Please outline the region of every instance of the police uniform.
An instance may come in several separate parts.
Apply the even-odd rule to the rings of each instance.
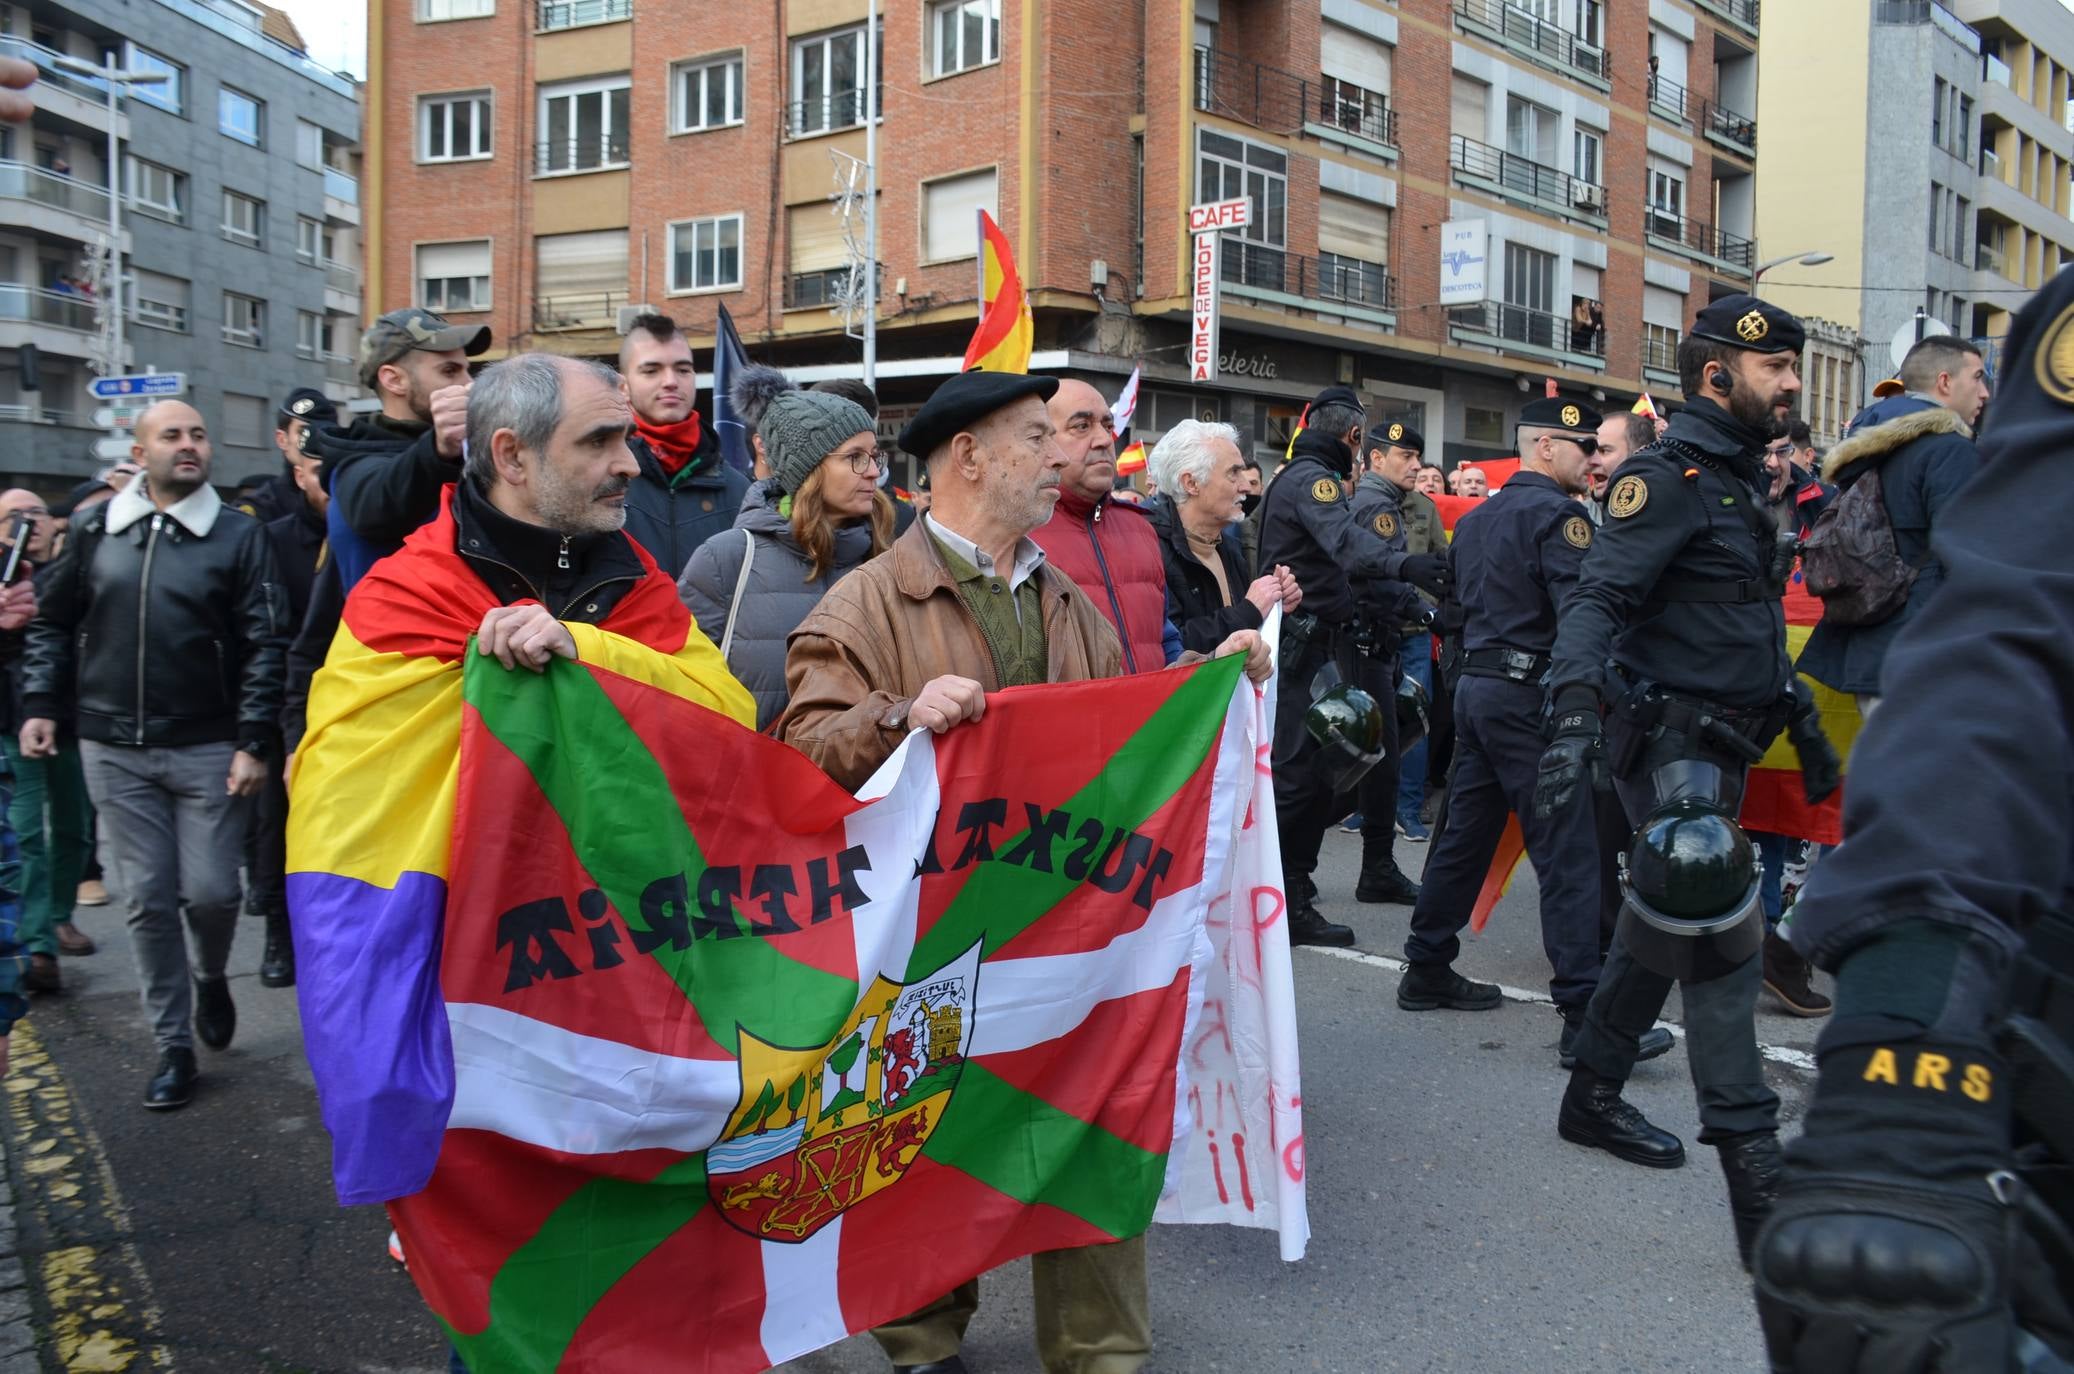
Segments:
[[[1317,911],[1313,878],[1324,831],[1335,818],[1334,786],[1326,770],[1315,766],[1319,744],[1304,727],[1304,717],[1329,665],[1345,683],[1360,680],[1356,636],[1362,612],[1355,585],[1362,580],[1401,580],[1413,555],[1390,549],[1373,529],[1357,523],[1347,498],[1353,455],[1341,436],[1306,427],[1293,441],[1291,457],[1266,491],[1261,509],[1260,566],[1289,566],[1304,594],[1301,612],[1285,621],[1278,656],[1278,703],[1273,762],[1281,848],[1292,940],[1351,944],[1352,931],[1326,922]],[[1346,387],[1322,391],[1306,414],[1329,404],[1361,409],[1359,397]]]
[[[1705,395],[1693,399],[1656,443],[1630,457],[1611,477],[1605,525],[1598,530],[1577,587],[1562,607],[1553,655],[1554,739],[1544,759],[1541,807],[1589,810],[1590,800],[1563,786],[1584,759],[1609,775],[1637,829],[1666,802],[1683,797],[1732,816],[1740,805],[1745,773],[1785,726],[1795,704],[1783,620],[1779,530],[1766,498],[1762,456],[1771,428],[1746,423]],[[1637,1056],[1637,1038],[1656,1021],[1673,981],[1682,981],[1689,1061],[1699,1101],[1702,1141],[1720,1148],[1739,1222],[1766,1183],[1751,1173],[1775,1176],[1777,1097],[1766,1083],[1753,1027],[1762,970],[1756,956],[1675,970],[1636,956],[1651,943],[1651,927],[1631,930],[1625,908],[1575,1046],[1576,1065],[1558,1124],[1564,1137],[1655,1168],[1682,1164],[1683,1144],[1648,1123],[1618,1095]],[[1730,296],[1699,313],[1691,337],[1755,354],[1799,353],[1805,336],[1795,318],[1750,296]],[[1714,393],[1732,401],[1733,377],[1710,375]],[[1740,941],[1747,921],[1724,924]],[[1611,712],[1601,737],[1600,706]]]
[[[1539,884],[1544,947],[1552,967],[1551,996],[1570,1021],[1581,1015],[1599,975],[1597,867],[1591,815],[1579,806],[1536,818],[1532,802],[1543,745],[1544,689],[1560,608],[1577,582],[1594,533],[1580,503],[1547,474],[1524,468],[1457,523],[1453,544],[1458,598],[1465,610],[1463,670],[1455,696],[1456,747],[1447,824],[1438,835],[1404,949],[1409,966],[1399,990],[1399,1005],[1410,1011],[1445,1006],[1479,1009],[1498,1005],[1498,988],[1470,983],[1451,971],[1465,926],[1510,814],[1517,814]],[[1520,426],[1550,429],[1573,441],[1592,442],[1601,417],[1586,405],[1546,398],[1525,407]]]
[[[1886,696],[1854,746],[1843,844],[1814,869],[1788,924],[1792,943],[1838,977],[1837,1008],[1817,1047],[1818,1077],[1803,1135],[1788,1148],[1786,1184],[1757,1246],[1754,1274],[1772,1369],[1792,1374],[1878,1369],[2011,1370],[2026,1338],[2074,1364],[2074,1250],[2064,1229],[2074,1225],[2074,859],[2074,550],[2065,527],[2074,488],[2074,273],[2062,271],[2017,316],[2006,340],[1979,473],[1939,516],[1933,541],[1946,584],[1894,641],[1885,665]],[[2039,1358],[2023,1368],[2066,1368]]]

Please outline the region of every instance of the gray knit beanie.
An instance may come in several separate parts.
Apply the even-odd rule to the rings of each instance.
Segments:
[[[868,412],[852,400],[828,393],[794,390],[772,396],[758,425],[758,433],[780,490],[789,495],[797,492],[814,470],[843,443],[860,433],[875,432],[875,424]]]

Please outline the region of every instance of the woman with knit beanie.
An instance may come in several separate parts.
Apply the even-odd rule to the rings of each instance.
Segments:
[[[791,389],[771,396],[756,429],[773,476],[752,486],[733,528],[712,537],[694,553],[679,582],[678,592],[706,635],[722,648],[731,670],[755,697],[759,730],[773,722],[786,704],[786,640],[840,577],[890,545],[894,524],[893,504],[877,484],[884,465],[871,416],[854,401],[829,393]]]

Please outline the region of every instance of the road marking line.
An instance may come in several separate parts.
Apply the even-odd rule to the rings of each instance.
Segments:
[[[35,1258],[52,1318],[52,1339],[65,1374],[120,1374],[133,1368],[170,1369],[170,1354],[159,1341],[160,1314],[141,1259],[130,1240],[131,1222],[100,1141],[29,1022],[21,1020],[12,1028],[10,1065],[6,1083],[12,1140],[4,1142],[10,1153],[20,1150],[20,1186],[16,1194],[17,1208],[34,1209],[45,1240],[55,1247]],[[58,1225],[59,1209],[78,1214],[92,1209],[114,1241],[90,1245],[58,1245],[59,1238],[78,1224]],[[103,1324],[119,1318],[131,1334],[116,1331]]]
[[[1319,946],[1301,946],[1312,953],[1332,957],[1401,974],[1406,970],[1407,964],[1402,960],[1350,949]],[[1816,1061],[1810,1053],[1795,1048],[1760,1044],[1759,1049],[1765,1059],[1784,1066],[1811,1073],[1817,1069]],[[1548,993],[1498,984],[1502,995],[1506,1000],[1550,1006],[1554,1005]],[[1674,1037],[1684,1039],[1685,1029],[1677,1023],[1658,1021],[1657,1025],[1669,1030]]]

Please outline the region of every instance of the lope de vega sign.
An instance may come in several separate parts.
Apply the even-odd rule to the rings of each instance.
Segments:
[[[1187,358],[1192,382],[1213,382],[1218,374],[1218,300],[1220,244],[1224,229],[1248,227],[1252,217],[1252,201],[1245,197],[1189,207],[1188,224],[1192,239],[1190,262],[1192,307],[1191,312],[1191,339]]]

